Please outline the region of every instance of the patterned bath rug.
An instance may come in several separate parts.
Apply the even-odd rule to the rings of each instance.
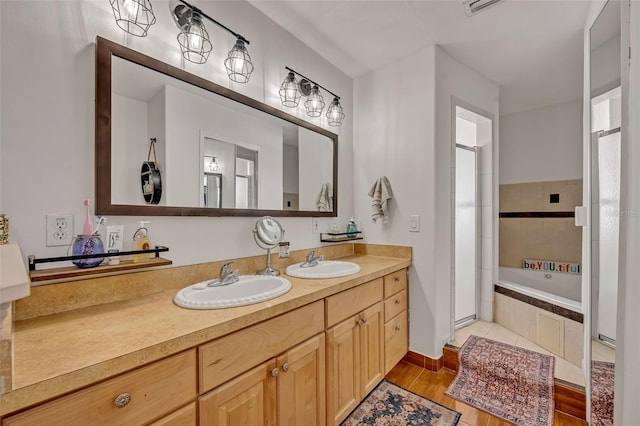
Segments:
[[[614,377],[615,363],[596,361],[592,361],[591,378],[591,401],[592,405],[591,422],[591,426],[609,426],[613,425],[614,389]]]
[[[445,393],[452,397],[514,424],[524,426],[553,426],[554,414],[554,357],[477,336],[471,335],[459,350],[459,370],[454,380]]]
[[[461,414],[437,403],[414,393],[383,379],[381,383],[359,404],[341,424],[341,426],[371,425],[382,426],[456,426]]]

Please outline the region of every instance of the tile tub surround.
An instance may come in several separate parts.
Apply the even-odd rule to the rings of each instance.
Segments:
[[[349,277],[320,280],[306,280],[288,277],[293,287],[287,294],[267,302],[228,309],[200,311],[180,308],[173,303],[173,297],[179,288],[216,275],[222,262],[164,269],[32,288],[35,307],[29,305],[30,296],[16,308],[16,315],[22,319],[14,323],[14,389],[0,396],[0,417],[182,351],[337,293],[410,266],[412,249],[392,247],[387,251],[384,246],[356,247],[352,244],[319,248],[319,254],[339,253],[341,259],[358,263],[362,271]],[[264,266],[264,255],[253,258],[239,259],[235,265],[243,273],[252,273]],[[301,262],[308,249],[293,253],[286,264]],[[101,299],[102,291],[93,297],[91,290],[97,290],[102,286],[108,286],[107,301]],[[58,306],[53,312],[41,307],[49,298]],[[404,257],[385,256],[384,253],[400,254]],[[376,255],[355,253],[372,250]],[[80,292],[77,296],[67,286]],[[280,269],[287,266],[273,263]],[[90,290],[83,290],[84,283]]]
[[[499,265],[521,268],[523,259],[536,259],[555,260],[576,263],[581,263],[581,228],[575,226],[574,217],[500,217],[499,222]],[[574,212],[575,207],[582,204],[582,180],[567,180],[563,181],[534,182],[500,185],[499,200],[499,210],[500,214],[513,213],[548,212]],[[559,203],[550,203],[550,194],[559,194]]]
[[[546,350],[576,366],[581,369],[583,356],[583,327],[582,323],[548,311],[500,293],[496,292],[494,302],[494,322],[542,347]]]

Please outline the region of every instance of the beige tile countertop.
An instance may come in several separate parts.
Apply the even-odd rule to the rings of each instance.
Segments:
[[[366,245],[360,245],[351,254],[339,258],[360,264],[360,272],[349,277],[315,280],[300,279],[284,275],[293,285],[289,292],[275,299],[257,304],[218,310],[192,310],[179,307],[173,303],[175,288],[124,300],[120,300],[16,321],[14,337],[13,390],[0,395],[0,417],[47,400],[195,346],[235,331],[409,266],[411,262],[411,248],[376,246],[366,250]]]

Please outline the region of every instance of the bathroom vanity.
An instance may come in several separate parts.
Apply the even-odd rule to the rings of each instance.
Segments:
[[[216,270],[217,263],[171,268],[35,288],[32,296],[16,306],[13,390],[0,396],[2,425],[64,424],[184,425],[233,424],[338,425],[408,351],[407,312],[407,269],[411,263],[411,248],[354,244],[318,248],[325,257],[351,261],[362,268],[359,273],[346,277],[313,280],[289,277],[293,289],[276,299],[252,305],[216,310],[187,310],[171,303],[176,290]],[[84,290],[88,296],[98,288],[108,299],[80,307],[71,300]],[[251,273],[259,258],[238,259],[236,265],[244,273]],[[278,268],[302,259],[304,252],[293,252],[291,258],[275,262]],[[111,294],[128,288],[132,297]],[[145,294],[144,287],[155,289]]]

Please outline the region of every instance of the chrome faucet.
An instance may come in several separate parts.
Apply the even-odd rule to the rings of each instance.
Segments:
[[[231,271],[231,265],[235,262],[231,261],[231,262],[226,263],[221,267],[220,271],[219,278],[210,282],[208,285],[209,287],[222,286],[232,284],[239,281],[239,271],[238,269]]]
[[[306,259],[306,261],[300,264],[301,268],[317,266],[319,261],[324,261],[324,256],[322,255],[315,257],[315,252],[316,251],[312,250],[307,254]]]

